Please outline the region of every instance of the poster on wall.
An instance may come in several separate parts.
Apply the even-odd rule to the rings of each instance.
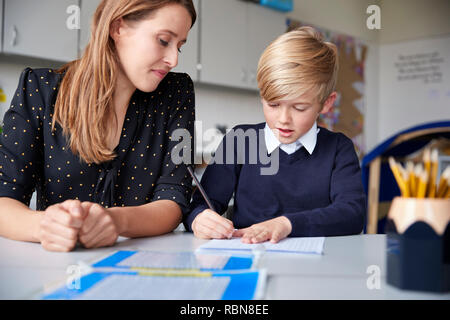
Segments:
[[[364,76],[365,62],[367,54],[367,46],[363,43],[353,37],[324,29],[324,28],[294,20],[288,19],[288,31],[303,26],[311,26],[323,34],[325,40],[334,43],[337,47],[339,51],[339,69],[336,90],[338,94],[333,110],[325,115],[321,115],[319,119],[319,125],[335,132],[342,132],[353,141],[357,153],[360,160],[365,155],[366,149],[364,142],[364,122],[365,106],[364,102],[365,86]]]

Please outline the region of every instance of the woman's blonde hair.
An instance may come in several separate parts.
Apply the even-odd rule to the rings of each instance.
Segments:
[[[266,48],[261,57],[258,64],[257,79],[261,97],[268,101],[274,101],[282,99],[297,98],[308,90],[315,90],[317,96],[320,104],[324,103],[329,95],[334,91],[336,84],[338,69],[338,54],[336,46],[329,42],[324,42],[321,34],[311,27],[301,27],[283,34],[276,39]]]
[[[82,160],[88,163],[100,163],[114,159],[116,153],[107,146],[107,138],[116,130],[110,124],[112,119],[117,120],[112,102],[115,84],[119,68],[119,61],[113,40],[110,36],[110,28],[112,23],[118,19],[122,18],[126,21],[139,21],[147,18],[152,12],[169,4],[178,4],[184,6],[188,11],[192,20],[191,27],[196,21],[196,12],[191,0],[103,0],[97,8],[92,20],[90,41],[80,59],[70,62],[56,72],[65,73],[61,82],[57,96],[52,125],[53,130],[57,122],[63,129],[64,134],[68,139],[68,143],[73,153],[78,155]]]

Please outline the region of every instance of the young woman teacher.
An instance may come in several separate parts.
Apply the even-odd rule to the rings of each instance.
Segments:
[[[177,63],[180,49],[187,39],[188,33],[196,19],[196,12],[191,0],[102,0],[93,17],[90,41],[82,57],[56,70],[26,68],[21,75],[19,84],[10,108],[5,114],[3,133],[0,139],[0,236],[23,241],[40,242],[45,249],[53,251],[71,251],[79,241],[86,248],[114,245],[118,236],[133,237],[152,236],[170,232],[179,224],[190,199],[191,181],[185,166],[171,162],[171,150],[177,144],[169,138],[173,130],[181,128],[187,129],[193,137],[194,119],[194,94],[192,81],[187,74],[169,72]],[[37,190],[37,212],[28,208],[33,190]]]

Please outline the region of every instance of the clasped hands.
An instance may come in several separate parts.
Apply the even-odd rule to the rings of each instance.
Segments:
[[[105,208],[96,203],[86,202],[81,202],[77,200],[68,200],[48,207],[44,212],[39,225],[38,236],[42,245],[46,250],[53,251],[62,251],[66,252],[74,249],[78,241],[86,248],[93,248],[114,245],[119,235],[117,224]]]
[[[235,230],[232,221],[223,217],[217,213],[209,209],[207,209],[198,214],[192,223],[192,229],[196,237],[204,239],[209,239],[213,238],[218,239],[225,239],[233,237],[241,237],[241,241],[244,243],[258,243],[268,241],[276,243],[285,238],[292,232],[292,226],[290,222],[286,217],[282,216],[265,221],[260,223],[254,224],[249,227]]]

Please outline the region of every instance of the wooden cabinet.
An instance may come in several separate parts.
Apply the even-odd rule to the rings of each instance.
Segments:
[[[201,0],[200,51],[200,59],[201,63],[200,82],[250,89],[257,89],[256,78],[256,71],[259,58],[265,47],[274,39],[286,30],[284,14],[255,4],[234,0]]]
[[[201,0],[200,25],[200,59],[201,63],[200,78],[200,82],[237,87],[246,87],[245,57],[246,47],[246,3],[234,0]]]
[[[287,29],[286,22],[286,18],[284,14],[261,6],[250,3],[248,3],[247,20],[247,38],[246,57],[247,87],[253,89],[257,89],[256,74],[258,62],[262,53],[269,44],[280,35],[284,33]]]
[[[4,30],[3,53],[15,54],[59,61],[69,61],[77,58],[78,29],[69,27],[67,23],[71,13],[67,12],[69,7],[74,6],[79,6],[79,0],[4,0]]]

